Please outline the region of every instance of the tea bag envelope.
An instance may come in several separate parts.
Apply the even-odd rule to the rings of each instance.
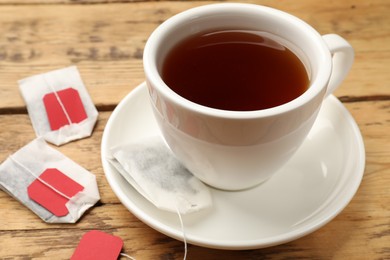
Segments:
[[[97,119],[98,113],[85,87],[76,66],[65,68],[25,78],[19,81],[19,87],[23,98],[24,98],[33,127],[37,136],[42,137],[47,141],[57,145],[61,145],[70,141],[90,136]]]
[[[185,214],[201,210],[210,207],[212,204],[211,196],[208,187],[205,185],[184,167],[172,154],[160,137],[151,137],[138,142],[120,145],[111,149],[112,157],[109,161],[132,186],[142,195],[158,208],[164,210],[177,213]]]
[[[82,216],[84,212],[95,204],[100,199],[95,176],[84,168],[74,162],[58,151],[50,147],[42,138],[38,138],[28,144],[6,159],[0,166],[0,189],[4,190],[31,210],[47,223],[74,223]]]

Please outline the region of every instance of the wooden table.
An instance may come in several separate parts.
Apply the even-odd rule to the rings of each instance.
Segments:
[[[84,0],[0,0],[0,162],[33,139],[35,135],[24,103],[18,89],[17,80],[32,75],[76,64],[99,113],[99,119],[92,137],[67,144],[57,149],[96,175],[101,196],[100,202],[90,210],[75,224],[47,224],[7,194],[0,190],[0,259],[69,259],[83,234],[92,229],[97,229],[121,237],[124,241],[123,252],[139,259],[181,259],[183,255],[183,244],[152,229],[132,215],[119,201],[106,181],[100,158],[100,147],[103,130],[112,111],[124,96],[144,80],[142,61],[143,48],[148,35],[163,21],[182,10],[213,2],[181,1]],[[298,240],[282,245],[264,249],[244,251],[222,251],[190,245],[187,259],[390,259],[390,59],[390,2],[386,0],[268,1],[250,1],[248,2],[271,6],[291,13],[308,22],[322,34],[335,33],[343,35],[356,49],[356,60],[350,74],[335,94],[344,104],[356,120],[362,132],[366,148],[366,168],[362,183],[354,199],[335,219],[319,230]]]

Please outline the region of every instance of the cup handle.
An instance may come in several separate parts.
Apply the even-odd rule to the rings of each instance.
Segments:
[[[332,71],[330,79],[328,83],[327,91],[325,97],[326,97],[333,93],[341,83],[344,79],[350,70],[352,66],[354,59],[354,51],[352,47],[345,39],[340,36],[336,34],[328,34],[321,36],[327,45],[329,49],[332,56]]]

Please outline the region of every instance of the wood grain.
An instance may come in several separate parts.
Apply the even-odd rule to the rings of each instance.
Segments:
[[[122,98],[144,80],[142,65],[143,47],[150,33],[163,21],[172,15],[189,8],[218,1],[148,1],[114,0],[0,0],[0,163],[13,153],[36,137],[17,85],[19,79],[32,75],[71,65],[77,65],[89,92],[100,113],[98,122],[91,137],[77,141],[55,148],[96,175],[101,198],[97,205],[89,210],[76,224],[47,224],[4,192],[0,191],[0,259],[69,259],[83,234],[91,229],[98,229],[121,237],[124,241],[123,252],[139,259],[183,259],[183,243],[170,238],[152,229],[139,220],[122,205],[111,189],[104,175],[100,157],[101,137],[108,119],[112,111]],[[352,70],[342,85],[335,93],[354,117],[363,135],[366,152],[366,165],[364,178],[356,195],[349,204],[336,218],[319,230],[302,238],[283,245],[258,250],[236,251],[215,250],[189,245],[188,259],[379,259],[390,259],[390,87],[390,2],[385,0],[359,1],[347,0],[311,1],[307,0],[287,1],[240,1],[267,5],[289,12],[308,22],[322,34],[337,33],[346,38],[355,47],[356,57]]]
[[[0,91],[5,98],[0,103],[0,111],[6,112],[13,108],[21,109],[25,105],[18,91],[17,81],[28,76],[71,65],[77,65],[88,89],[96,105],[100,106],[117,104],[127,93],[144,80],[142,65],[143,46],[151,32],[163,21],[172,15],[191,7],[208,3],[207,2],[157,2],[79,5],[1,5],[0,26],[0,68],[1,74]],[[386,69],[390,66],[390,43],[390,25],[386,14],[390,12],[390,3],[360,1],[335,1],[326,8],[324,3],[301,1],[273,3],[265,1],[256,1],[290,12],[308,22],[322,34],[337,33],[345,37],[354,46],[356,53],[356,61],[352,70],[345,82],[336,93],[337,96],[357,95],[361,93],[380,96],[388,100],[390,76]],[[19,13],[24,15],[14,15]]]
[[[389,255],[390,206],[389,201],[390,176],[388,173],[390,168],[388,143],[390,132],[382,129],[390,129],[390,102],[386,101],[347,103],[347,108],[356,119],[364,138],[367,152],[367,166],[362,184],[353,200],[341,214],[323,228],[308,236],[287,244],[266,249],[234,252],[208,249],[193,246],[189,247],[189,259],[216,259],[215,255],[224,259],[268,259],[267,257],[321,259],[343,259],[347,258],[364,259],[355,256],[370,255],[370,259],[379,259]],[[7,194],[0,192],[0,241],[7,241],[0,249],[0,256],[9,256],[20,257],[33,256],[33,259],[50,259],[55,256],[59,259],[68,259],[77,244],[78,239],[88,230],[96,228],[123,237],[125,252],[133,252],[144,259],[180,259],[183,244],[152,230],[133,216],[116,198],[105,179],[100,160],[99,148],[102,133],[110,112],[100,112],[99,120],[92,137],[75,142],[56,148],[96,175],[102,200],[84,216],[76,225],[46,224],[19,203],[11,199]],[[27,115],[1,115],[0,143],[5,144],[0,151],[0,161],[35,137]],[[7,129],[19,129],[16,134]],[[18,136],[17,140],[10,142],[14,136]],[[50,245],[45,244],[45,240],[51,240]],[[27,249],[21,252],[18,247]],[[147,247],[156,250],[143,250]]]

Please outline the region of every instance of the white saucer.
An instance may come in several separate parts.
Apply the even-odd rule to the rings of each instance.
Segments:
[[[213,205],[211,209],[183,216],[186,238],[188,243],[206,247],[222,249],[253,249],[267,247],[284,243],[311,233],[327,223],[343,210],[353,197],[359,186],[364,172],[365,160],[364,146],[361,134],[353,118],[342,104],[333,96],[329,96],[324,103],[317,121],[304,144],[284,168],[277,173],[268,181],[252,189],[238,192],[229,192],[211,189]],[[120,143],[134,141],[140,138],[158,134],[159,130],[153,116],[144,82],[123,99],[116,108],[109,119],[104,132],[102,142],[102,162],[107,179],[113,190],[124,205],[139,219],[153,228],[171,237],[182,240],[183,234],[178,216],[158,209],[138,193],[106,160],[110,147]]]

